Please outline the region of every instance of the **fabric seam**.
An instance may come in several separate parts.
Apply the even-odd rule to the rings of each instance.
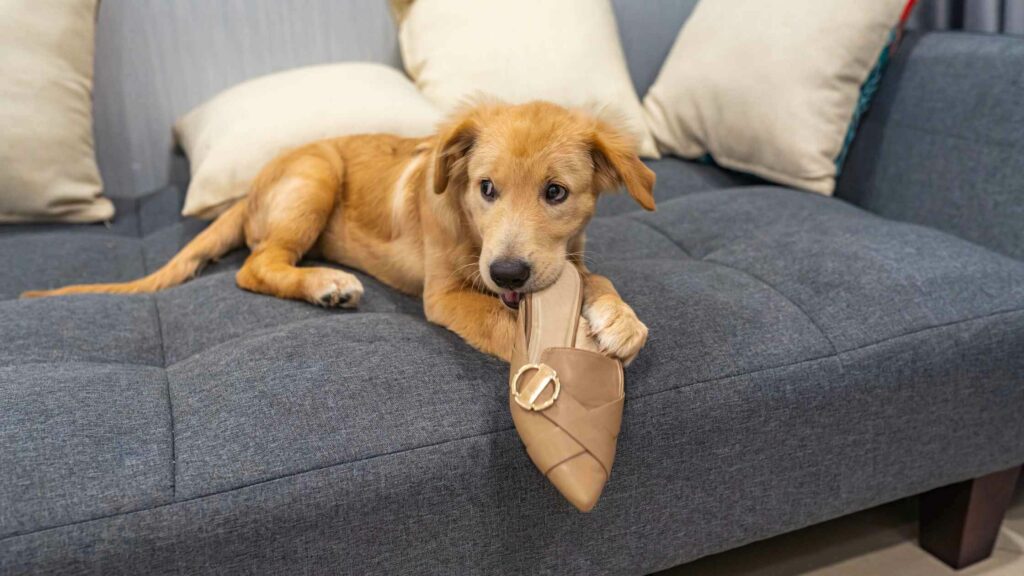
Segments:
[[[693,260],[699,261],[703,261],[703,258],[697,258],[686,248],[681,243],[670,236],[665,232],[656,226],[639,218],[639,217],[632,216],[627,218],[636,222],[653,231],[662,237],[666,239],[686,256]]]
[[[511,431],[515,429],[510,427],[497,430],[394,451],[326,465],[283,475],[231,488],[145,508],[121,512],[38,529],[27,532],[11,534],[0,539],[0,543],[44,532],[117,517],[135,514],[218,496],[274,482],[334,468],[338,468],[373,460],[469,440],[491,436]],[[833,359],[840,360],[840,356],[852,353],[935,330],[939,330],[1001,316],[1024,312],[1024,307],[995,312],[962,320],[954,321],[898,335],[837,353],[729,375],[720,376],[642,395],[627,399],[627,401],[636,401],[668,393],[672,393],[696,387],[776,370],[781,370],[811,363],[821,362]]]
[[[681,243],[653,224],[636,218],[631,218],[668,240],[687,256],[696,261],[710,263],[742,274],[769,288],[773,292],[781,297],[802,314],[819,333],[830,347],[833,355],[839,355],[838,350],[831,338],[827,335],[820,325],[798,304],[787,295],[779,290],[775,286],[749,271],[716,260],[694,257]]]
[[[759,276],[741,268],[716,260],[708,259],[710,260],[700,259],[703,262],[708,262],[739,273],[748,277],[767,287],[773,292],[781,297],[802,314],[819,333],[824,339],[831,349],[833,355],[838,355],[839,351],[833,341],[813,317],[806,311],[795,301],[776,287]]]
[[[171,466],[171,484],[172,500],[176,499],[176,482],[177,474],[176,451],[176,432],[173,403],[169,376],[167,372],[164,333],[163,326],[160,315],[158,298],[156,294],[149,296],[152,303],[157,325],[157,332],[160,342],[160,348],[161,372],[163,375],[168,406],[170,430]]]
[[[328,319],[336,320],[342,317],[358,317],[366,315],[380,315],[406,318],[412,315],[396,312],[360,312],[327,312],[326,315],[287,322],[277,325],[259,329],[250,333],[233,337],[221,342],[216,343],[201,351],[193,353],[168,365],[164,357],[162,328],[161,324],[161,361],[165,364],[149,364],[138,362],[111,360],[58,360],[1,364],[0,370],[25,366],[56,364],[81,364],[116,365],[172,369],[179,364],[245,338],[253,338],[271,334],[279,328],[291,328],[318,321]],[[409,341],[413,338],[391,338],[379,339],[350,339],[346,342],[370,344],[386,341]]]

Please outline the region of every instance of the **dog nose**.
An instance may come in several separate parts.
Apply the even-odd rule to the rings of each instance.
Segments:
[[[529,279],[531,272],[531,267],[527,262],[517,259],[503,259],[494,261],[490,265],[489,270],[491,278],[498,286],[511,290],[514,290],[520,287]]]

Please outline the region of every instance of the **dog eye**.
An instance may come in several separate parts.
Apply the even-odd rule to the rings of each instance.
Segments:
[[[488,200],[491,201],[495,199],[497,195],[495,188],[493,184],[490,180],[485,179],[480,182],[480,192],[483,197]]]
[[[545,198],[548,203],[553,204],[559,204],[565,201],[569,194],[568,190],[563,186],[556,184],[549,184],[545,191]]]

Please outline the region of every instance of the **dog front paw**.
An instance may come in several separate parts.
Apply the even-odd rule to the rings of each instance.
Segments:
[[[583,315],[589,326],[589,333],[598,343],[600,352],[608,356],[621,360],[624,365],[630,365],[646,342],[648,335],[648,328],[637,317],[632,308],[614,296],[602,296],[584,308]]]

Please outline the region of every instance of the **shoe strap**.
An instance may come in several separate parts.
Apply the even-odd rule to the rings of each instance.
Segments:
[[[524,300],[524,308],[527,352],[526,357],[527,362],[538,363],[544,350],[550,348],[574,348],[576,344],[580,315],[582,310],[583,292],[582,279],[577,267],[567,262],[559,278],[553,285],[541,292],[529,294]]]

